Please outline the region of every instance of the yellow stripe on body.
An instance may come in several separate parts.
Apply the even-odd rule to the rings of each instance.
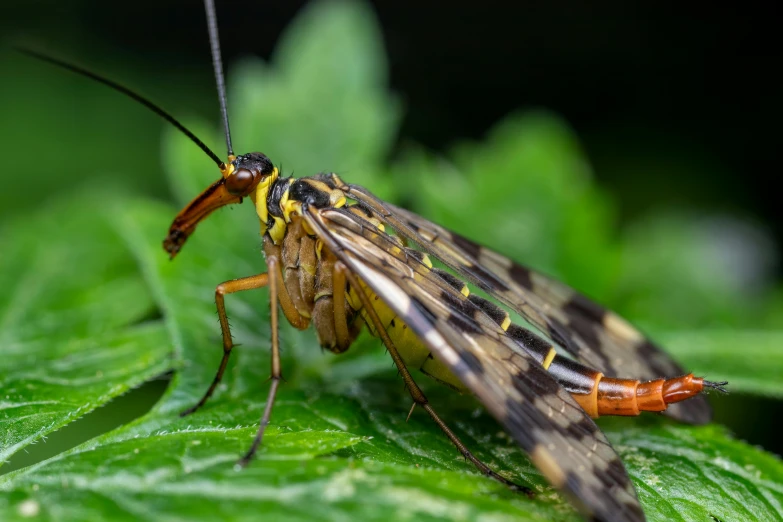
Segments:
[[[278,246],[282,241],[285,235],[287,227],[286,223],[284,219],[276,216],[272,216],[274,221],[274,225],[270,228],[268,232],[273,241]]]
[[[267,200],[269,189],[272,184],[279,176],[279,172],[277,168],[274,168],[273,172],[266,178],[261,181],[256,188],[255,193],[251,194],[251,198],[254,203],[256,211],[260,221],[261,231],[262,237],[266,232],[266,224],[268,220],[268,213]]]

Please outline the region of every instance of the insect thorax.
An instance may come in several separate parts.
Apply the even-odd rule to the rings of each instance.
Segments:
[[[322,347],[338,354],[347,350],[365,325],[373,336],[379,336],[355,289],[347,283],[340,290],[334,287],[335,256],[313,232],[302,217],[302,204],[319,208],[342,208],[385,235],[385,228],[372,214],[357,204],[348,204],[345,194],[335,186],[328,175],[302,178],[281,178],[276,172],[259,185],[253,198],[260,221],[266,258],[278,258],[283,277],[281,293],[281,308],[288,321],[295,327],[305,329],[312,323]],[[361,279],[357,278],[387,332],[397,347],[407,366],[418,369],[435,379],[453,388],[464,390],[464,385],[439,360],[435,359],[419,338]],[[341,315],[336,315],[334,294],[337,290],[344,292],[344,324],[349,334],[341,338],[337,332]],[[430,263],[419,251],[405,247],[397,235],[387,234],[389,238],[410,255]]]

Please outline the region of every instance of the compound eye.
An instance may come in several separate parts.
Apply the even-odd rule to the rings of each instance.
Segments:
[[[225,180],[225,187],[229,193],[235,196],[243,196],[247,194],[248,189],[252,186],[255,177],[252,172],[246,169],[238,169]]]

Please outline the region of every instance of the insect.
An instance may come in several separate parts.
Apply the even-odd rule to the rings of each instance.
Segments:
[[[278,331],[281,313],[294,327],[304,329],[312,325],[322,346],[336,354],[347,350],[363,327],[379,338],[389,351],[416,406],[423,408],[463,455],[483,473],[527,494],[533,493],[496,473],[475,457],[434,410],[408,369],[415,369],[458,390],[473,393],[502,424],[551,483],[566,493],[587,516],[601,520],[636,521],[645,519],[632,484],[617,454],[591,418],[603,415],[637,415],[642,411],[660,411],[685,422],[708,422],[711,412],[701,392],[707,388],[722,390],[725,383],[710,382],[687,373],[623,319],[558,282],[530,270],[420,216],[376,198],[365,188],[347,183],[334,172],[296,179],[284,176],[268,157],[261,153],[233,154],[214,6],[207,0],[210,39],[229,156],[224,162],[172,116],[126,88],[77,67],[33,53],[37,57],[95,79],[139,101],[181,130],[216,163],[221,176],[176,215],[162,246],[174,259],[202,220],[218,208],[250,199],[256,209],[262,233],[268,272],[224,282],[216,287],[215,296],[222,334],[223,355],[213,380],[201,399],[182,415],[193,414],[208,401],[222,377],[234,346],[225,305],[227,294],[268,287],[271,318],[271,385],[255,440],[239,463],[248,464],[261,443],[282,377]],[[536,330],[514,323],[503,305],[526,319]],[[470,286],[480,289],[502,305],[471,292]],[[447,269],[436,268],[432,259],[440,261]]]

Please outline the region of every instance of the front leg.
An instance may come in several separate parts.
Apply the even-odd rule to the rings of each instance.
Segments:
[[[282,377],[279,347],[279,316],[278,312],[279,294],[283,293],[287,294],[282,279],[282,274],[277,257],[268,257],[267,264],[269,272],[272,276],[269,280],[271,341],[271,370],[270,375],[271,385],[263,414],[255,437],[249,451],[237,462],[238,466],[244,467],[250,462],[261,443],[265,429],[269,422],[280,381]]]
[[[223,345],[223,355],[220,365],[212,382],[208,389],[198,403],[184,411],[179,415],[184,417],[194,412],[204,405],[211,396],[221,380],[229,359],[233,346],[232,337],[224,302],[224,295],[249,290],[257,289],[265,287],[270,283],[269,274],[265,273],[252,276],[227,281],[217,286],[215,292],[215,298],[218,315],[221,328]]]

